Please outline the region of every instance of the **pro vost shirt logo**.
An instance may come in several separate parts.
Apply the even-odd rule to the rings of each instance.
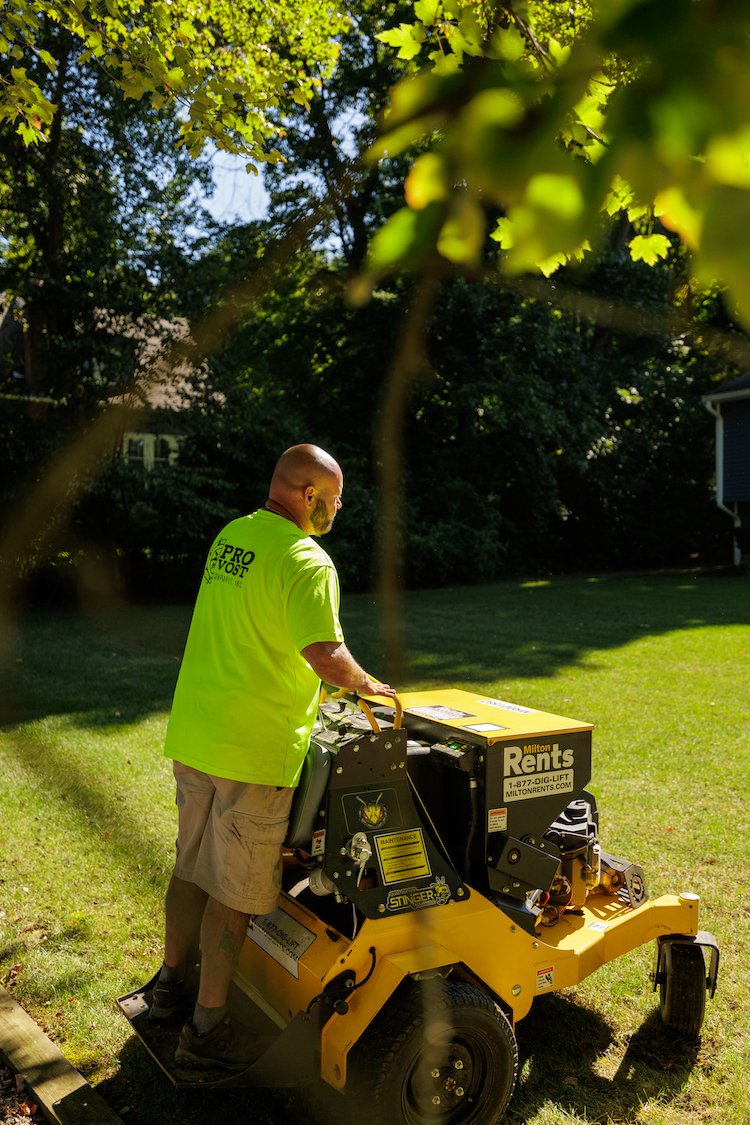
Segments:
[[[233,545],[226,539],[222,537],[215,544],[209,554],[204,571],[204,580],[208,583],[217,580],[231,583],[239,586],[255,558],[255,553],[251,550]]]

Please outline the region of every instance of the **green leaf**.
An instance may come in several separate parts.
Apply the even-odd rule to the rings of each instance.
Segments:
[[[630,205],[633,199],[633,193],[631,188],[622,178],[619,174],[616,174],[612,182],[612,187],[609,193],[605,198],[602,208],[608,215],[613,216]]]
[[[548,45],[549,51],[555,63],[558,67],[564,64],[570,54],[570,47],[561,45],[556,39],[550,38]]]
[[[743,232],[747,230],[750,223],[750,191],[726,185],[716,184],[707,195],[704,221],[700,241],[700,250],[695,260],[696,274],[705,282],[711,283],[715,279],[721,279],[728,287],[746,330],[750,327],[750,258]]]
[[[473,54],[482,54],[482,30],[476,12],[471,6],[463,10],[459,25],[461,33],[467,43],[471,45]]]
[[[375,235],[370,245],[368,256],[368,267],[371,272],[379,274],[407,261],[422,249],[426,247],[437,232],[443,213],[443,207],[437,203],[430,203],[424,210],[417,212],[405,207],[394,213]]]
[[[123,83],[122,86],[123,93],[125,98],[131,98],[137,101],[141,99],[146,91],[143,85],[131,83]]]
[[[696,249],[700,246],[703,215],[688,200],[680,187],[674,186],[656,196],[654,207],[654,212],[666,228],[675,231],[690,248]]]
[[[411,59],[418,53],[425,38],[425,28],[421,23],[411,24],[402,23],[398,28],[390,29],[376,35],[376,38],[398,49],[398,58]]]
[[[38,140],[38,136],[37,131],[31,126],[23,122],[18,127],[17,131],[27,148]]]
[[[468,112],[471,125],[477,127],[488,125],[493,126],[499,125],[506,126],[514,124],[523,114],[523,105],[515,91],[504,88],[495,88],[482,91],[471,101]]]
[[[638,235],[630,241],[629,246],[631,256],[634,261],[642,260],[649,265],[654,265],[659,259],[666,258],[669,251],[670,245],[668,238],[660,233],[646,236]]]
[[[415,14],[418,20],[429,26],[435,23],[439,4],[439,0],[416,0],[414,7]]]
[[[525,40],[515,27],[497,30],[492,39],[493,54],[508,61],[514,62],[521,58],[525,49]]]
[[[430,203],[444,199],[447,192],[446,171],[444,158],[436,153],[424,153],[414,162],[405,183],[405,193],[407,204],[414,210],[422,210]]]
[[[721,183],[741,188],[750,188],[750,129],[745,128],[735,135],[720,135],[712,138],[706,149],[705,164],[706,171],[715,180]]]
[[[461,65],[461,59],[458,54],[450,53],[444,55],[439,51],[434,51],[428,57],[433,61],[433,73],[439,77],[448,77],[459,72]]]
[[[567,220],[575,219],[583,209],[584,202],[579,185],[573,176],[553,173],[540,173],[530,179],[525,192],[526,201],[533,206],[543,209]]]
[[[39,56],[45,64],[52,74],[56,73],[57,67],[57,62],[47,50],[39,50]]]
[[[491,240],[498,242],[502,249],[509,249],[513,247],[515,242],[515,236],[513,224],[507,217],[501,217],[497,222],[496,229],[490,233]]]
[[[549,277],[567,262],[568,257],[564,252],[553,255],[539,263],[539,270],[545,277]]]
[[[455,263],[466,264],[477,262],[483,242],[485,231],[485,222],[484,215],[480,207],[464,193],[454,194],[448,216],[440,230],[437,243],[438,252],[445,258]]]
[[[446,37],[453,51],[460,57],[465,53],[473,56],[482,55],[482,49],[478,42],[473,42],[464,35],[462,28],[452,27],[448,26],[445,31]]]

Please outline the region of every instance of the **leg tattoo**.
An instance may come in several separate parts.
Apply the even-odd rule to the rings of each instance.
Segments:
[[[235,960],[237,949],[236,937],[229,927],[226,923],[224,931],[219,943],[219,948],[223,953],[227,962],[233,964]]]

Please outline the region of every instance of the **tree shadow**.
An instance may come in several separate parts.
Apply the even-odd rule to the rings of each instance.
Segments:
[[[128,1125],[161,1125],[165,1122],[177,1122],[181,1125],[201,1125],[214,1121],[251,1121],[258,1125],[342,1125],[346,1110],[351,1121],[351,1105],[338,1093],[319,1080],[307,1087],[295,1089],[224,1089],[208,1090],[176,1088],[149,1054],[134,1033],[127,1040],[120,1053],[117,1074],[98,1085],[97,1090],[113,1108],[131,1107],[127,1117]]]
[[[514,580],[491,585],[412,591],[404,595],[404,629],[408,647],[408,680],[459,685],[503,679],[551,678],[566,668],[596,669],[591,653],[620,648],[647,636],[663,636],[677,630],[750,623],[750,581],[694,573],[643,573]],[[190,619],[190,606],[123,606],[87,615],[75,610],[35,611],[21,620],[9,668],[0,684],[0,726],[71,713],[82,728],[97,729],[136,722],[169,708]],[[377,673],[383,663],[377,600],[369,594],[345,597],[341,616],[348,641],[358,659]]]
[[[701,1042],[674,1035],[663,1027],[655,1010],[628,1040],[623,1056],[612,1077],[604,1077],[595,1069],[597,1062],[616,1042],[614,1031],[602,1015],[566,994],[551,994],[538,998],[528,1016],[517,1026],[520,1080],[503,1121],[511,1125],[521,1125],[550,1103],[584,1118],[631,1125],[637,1121],[645,1103],[654,1097],[667,1102],[678,1096],[697,1060]],[[134,1034],[120,1051],[118,1072],[97,1088],[113,1108],[132,1107],[127,1119],[130,1125],[160,1125],[165,1121],[179,1121],[181,1125],[197,1125],[219,1119],[255,1121],[262,1125],[347,1125],[355,1111],[352,1102],[319,1080],[301,1089],[180,1090],[173,1086]]]
[[[404,631],[408,644],[409,679],[459,684],[501,679],[551,678],[566,668],[597,669],[591,653],[620,648],[648,636],[665,636],[673,631],[750,623],[750,583],[743,578],[691,573],[608,574],[511,581],[484,586],[448,588],[408,592],[404,598]],[[346,601],[341,615],[349,645],[377,666],[380,658],[375,599],[363,596]]]
[[[131,815],[129,801],[122,796],[123,782],[114,786],[108,778],[106,769],[96,776],[68,753],[65,744],[57,745],[49,741],[11,735],[7,740],[8,749],[17,764],[43,779],[44,789],[50,804],[66,810],[66,815],[74,818],[76,831],[84,847],[87,841],[100,843],[102,833],[99,826],[106,826],[107,851],[125,877],[133,878],[140,885],[155,872],[161,874],[165,861],[165,833],[157,822],[151,830],[146,831],[137,811]]]
[[[82,726],[99,727],[136,721],[170,706],[190,618],[190,606],[141,606],[134,605],[94,614],[73,610],[49,610],[28,612],[18,623],[12,643],[9,667],[0,670],[0,727],[54,715],[73,714]]]
[[[536,1000],[530,1013],[517,1027],[520,1080],[507,1114],[508,1123],[524,1122],[550,1101],[575,1114],[624,1125],[637,1121],[645,1103],[653,1098],[668,1102],[679,1095],[699,1056],[700,1040],[676,1035],[663,1026],[656,1009],[629,1039],[623,1056],[612,1077],[605,1076],[596,1069],[597,1061],[617,1043],[614,1031],[600,1014],[564,994],[550,994]]]

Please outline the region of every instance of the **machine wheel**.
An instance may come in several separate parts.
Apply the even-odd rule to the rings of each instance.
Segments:
[[[516,1038],[506,1017],[483,991],[460,980],[436,978],[416,984],[410,982],[389,1001],[357,1045],[352,1062],[352,1076],[358,1116],[365,1117],[369,1125],[495,1125],[508,1104],[515,1085],[518,1061]]]
[[[706,999],[706,970],[703,952],[700,946],[668,943],[662,953],[662,970],[664,979],[660,983],[660,1015],[665,1026],[686,1036],[695,1036],[699,1034],[704,1019]]]

